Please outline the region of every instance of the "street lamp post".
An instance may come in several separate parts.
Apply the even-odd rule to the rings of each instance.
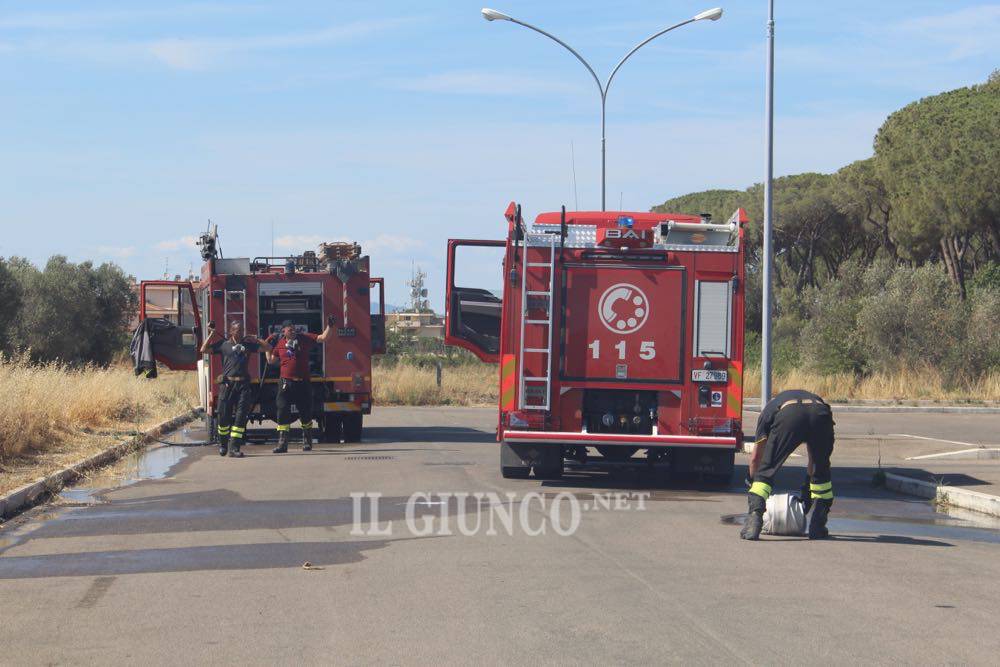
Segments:
[[[589,72],[598,88],[601,101],[601,211],[606,210],[606,101],[609,88],[614,77],[623,64],[639,49],[655,39],[671,31],[693,22],[704,20],[715,21],[722,17],[723,11],[720,7],[704,11],[691,18],[671,26],[652,35],[635,46],[620,60],[603,84],[591,65],[575,50],[557,37],[535,26],[517,19],[493,9],[483,8],[482,13],[483,18],[488,21],[501,20],[512,22],[532,30],[554,41],[572,53],[584,66]]]
[[[766,171],[764,187],[764,207],[762,261],[762,300],[761,373],[761,406],[765,404],[771,399],[772,385],[772,296],[773,249],[772,244],[773,212],[772,207],[773,155],[774,24],[773,0],[769,0],[768,6],[765,111],[765,135]]]

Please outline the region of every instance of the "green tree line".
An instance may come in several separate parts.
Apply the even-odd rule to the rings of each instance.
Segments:
[[[775,178],[773,193],[776,366],[803,366],[822,371],[894,371],[902,366],[929,365],[955,373],[956,380],[1000,369],[1000,329],[994,323],[1000,316],[1000,72],[994,72],[987,82],[921,99],[891,114],[876,133],[873,157],[853,162],[833,174],[805,173]],[[708,213],[723,221],[739,206],[747,210],[751,221],[747,228],[748,293],[747,302],[748,357],[759,353],[763,185],[758,183],[743,190],[711,190],[675,197],[652,209],[657,212]]]
[[[60,360],[69,363],[92,363],[106,365],[127,348],[130,335],[128,328],[137,308],[137,297],[132,288],[132,280],[116,264],[106,263],[96,266],[91,262],[72,263],[65,256],[55,255],[40,269],[24,258],[0,259],[0,351],[8,354],[26,352],[36,361]]]

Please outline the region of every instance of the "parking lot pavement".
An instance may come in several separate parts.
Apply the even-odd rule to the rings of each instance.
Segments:
[[[871,487],[869,454],[838,454],[831,541],[768,537],[755,544],[737,539],[746,494],[739,481],[729,488],[704,488],[695,481],[667,482],[644,471],[569,471],[561,481],[505,480],[499,476],[493,409],[377,409],[361,445],[320,444],[314,451],[272,455],[269,444],[250,445],[245,459],[222,459],[210,447],[174,449],[161,478],[89,494],[79,489],[64,502],[41,507],[0,530],[0,638],[4,662],[17,664],[94,663],[392,664],[823,663],[995,663],[1000,647],[995,627],[1000,573],[1000,531],[976,520],[937,512],[930,504]],[[805,459],[796,458],[777,482],[797,489]],[[845,419],[840,431],[845,439],[865,427]]]

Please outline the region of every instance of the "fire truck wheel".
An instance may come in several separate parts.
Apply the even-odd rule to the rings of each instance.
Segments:
[[[534,464],[534,475],[536,479],[548,480],[560,479],[563,474],[564,461],[561,447],[551,447],[545,453],[544,462]]]
[[[502,477],[506,479],[528,479],[532,468],[525,466],[501,466]]]
[[[350,413],[343,416],[343,435],[345,443],[354,443],[361,442],[362,438],[363,424],[363,417],[361,413]]]
[[[339,444],[341,440],[341,425],[342,421],[340,415],[332,413],[327,413],[324,417],[323,430],[324,440],[326,443]]]
[[[506,479],[526,479],[530,476],[531,466],[526,464],[517,452],[508,443],[501,443],[500,450],[500,460],[502,477]]]

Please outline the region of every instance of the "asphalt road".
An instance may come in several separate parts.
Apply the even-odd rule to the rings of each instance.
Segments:
[[[173,463],[166,475],[90,497],[79,490],[62,503],[37,509],[0,530],[0,659],[4,664],[117,663],[361,664],[718,663],[995,663],[1000,647],[996,626],[1000,592],[1000,531],[934,512],[927,504],[871,488],[871,450],[904,446],[891,432],[968,441],[994,436],[996,416],[936,415],[842,415],[837,421],[844,445],[835,456],[834,540],[815,542],[787,537],[744,543],[727,517],[745,511],[743,487],[705,490],[692,482],[664,483],[646,472],[571,472],[558,484],[501,479],[491,409],[382,409],[370,421],[363,445],[321,445],[311,453],[270,454],[270,446],[251,446],[243,460],[221,459],[210,448],[158,449],[153,458]],[[379,493],[381,535],[371,532],[367,497],[357,526],[351,493]],[[793,458],[780,481],[797,488],[803,458]],[[405,508],[414,491],[428,492],[414,505],[409,527]],[[482,503],[441,493],[487,493]]]

